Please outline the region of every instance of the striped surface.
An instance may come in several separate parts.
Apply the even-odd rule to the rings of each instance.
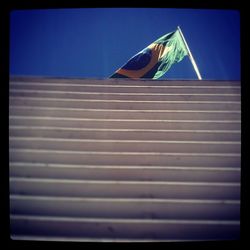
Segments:
[[[10,80],[9,119],[10,170],[10,193],[11,235],[12,239],[35,240],[78,241],[175,241],[229,239],[238,239],[240,234],[240,188],[241,136],[241,90],[239,82],[194,81],[136,81],[112,79],[106,80],[25,78],[16,78]]]

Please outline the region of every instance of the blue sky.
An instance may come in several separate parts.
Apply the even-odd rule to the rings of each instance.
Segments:
[[[237,10],[209,10],[187,9],[147,8],[81,8],[75,9],[19,10],[10,12],[10,75],[20,75],[88,78],[107,78],[134,55],[164,34],[174,31],[178,25],[180,26],[203,78],[217,80],[240,80],[241,76],[240,53],[240,16]],[[161,79],[197,79],[196,75],[189,58],[185,57],[180,63],[174,64],[171,68]]]

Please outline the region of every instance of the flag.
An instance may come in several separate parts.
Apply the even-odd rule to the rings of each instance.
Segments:
[[[188,52],[178,29],[161,37],[152,43],[144,49],[135,55],[125,64],[114,73],[110,78],[132,78],[136,79],[139,78],[143,78],[158,79],[168,71],[173,64],[181,61],[188,53]]]

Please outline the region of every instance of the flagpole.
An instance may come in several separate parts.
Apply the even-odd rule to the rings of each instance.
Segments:
[[[181,30],[179,26],[177,26],[178,29],[185,45],[187,49],[189,57],[196,73],[199,80],[202,80],[202,78],[200,74],[199,70],[194,59],[190,50],[187,43]]]

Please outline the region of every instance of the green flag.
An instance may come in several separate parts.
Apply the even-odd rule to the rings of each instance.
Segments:
[[[178,29],[161,37],[152,43],[144,49],[131,58],[128,62],[116,71],[110,78],[133,78],[135,79],[140,78],[144,78],[157,79],[166,73],[173,64],[181,61],[188,53],[188,52]]]

